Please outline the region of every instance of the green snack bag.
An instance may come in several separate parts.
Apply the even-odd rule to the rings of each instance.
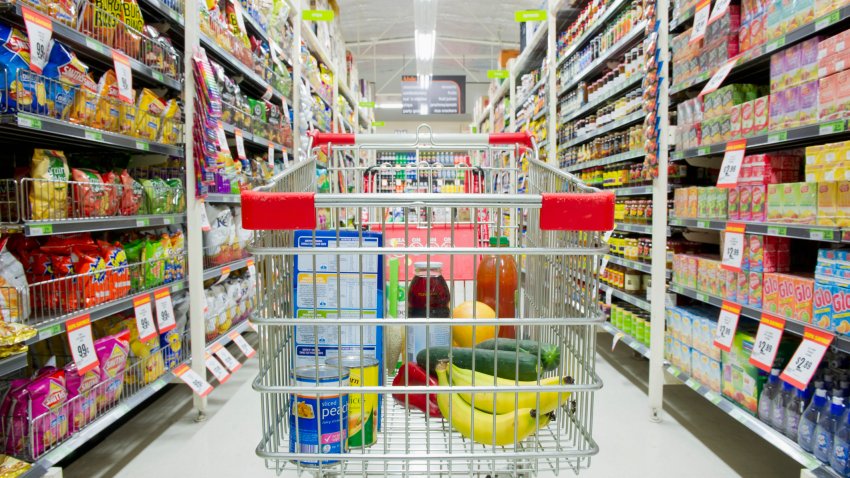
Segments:
[[[130,271],[131,290],[135,291],[140,289],[140,286],[143,280],[143,268],[134,265],[141,262],[143,254],[145,241],[140,239],[126,243],[122,244],[128,262],[131,266]]]
[[[165,252],[159,240],[149,240],[145,242],[144,251],[144,286],[146,289],[158,286],[164,282],[165,272]]]
[[[170,194],[169,209],[168,207],[170,213],[180,213],[185,211],[185,198],[182,180],[176,178],[172,179],[169,179],[165,181],[169,189]]]
[[[146,214],[164,214],[168,212],[169,191],[166,182],[159,178],[147,179],[142,181],[145,196]]]

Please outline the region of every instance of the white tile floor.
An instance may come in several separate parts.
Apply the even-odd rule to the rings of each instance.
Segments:
[[[259,398],[250,386],[256,371],[256,358],[211,395],[208,420],[195,424],[188,388],[181,386],[170,391],[64,470],[65,478],[88,477],[129,477],[152,476],[166,472],[171,476],[231,477],[238,476],[273,476],[254,453],[259,433]],[[606,386],[598,393],[594,434],[601,448],[590,469],[581,474],[586,477],[634,476],[639,477],[715,477],[740,476],[737,472],[715,454],[698,438],[670,416],[661,424],[649,423],[645,393],[604,360],[599,359],[598,371]],[[742,437],[742,443],[758,439],[751,437]],[[571,476],[571,472],[562,472],[562,476]],[[800,472],[789,470],[789,476]],[[747,476],[760,475],[747,472]],[[703,400],[695,395],[693,400]]]

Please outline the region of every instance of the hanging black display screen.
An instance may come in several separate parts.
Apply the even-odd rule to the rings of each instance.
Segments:
[[[429,84],[423,84],[416,75],[407,75],[402,77],[401,87],[402,105],[402,113],[413,115],[446,114],[465,114],[465,76],[433,76]]]

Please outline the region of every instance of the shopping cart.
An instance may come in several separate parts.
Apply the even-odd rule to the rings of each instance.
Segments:
[[[310,157],[291,166],[287,174],[270,189],[242,193],[243,228],[256,230],[252,253],[257,257],[259,302],[255,322],[259,327],[259,374],[253,386],[261,395],[262,437],[256,453],[279,473],[288,468],[323,476],[502,476],[525,476],[587,467],[598,448],[592,437],[594,391],[603,386],[595,371],[595,325],[603,320],[597,299],[599,267],[606,248],[602,233],[613,228],[613,195],[583,185],[574,177],[539,161],[533,139],[525,134],[434,134],[424,125],[414,134],[389,135],[311,134]],[[454,330],[471,330],[473,343],[498,329],[513,327],[516,336],[555,345],[560,351],[559,361],[541,377],[565,377],[551,380],[483,382],[477,374],[467,386],[418,383],[408,374],[401,385],[392,386],[398,349],[395,343],[399,329],[405,330],[404,362],[425,353],[424,369],[434,368],[431,356]],[[451,317],[454,305],[478,298],[477,270],[484,256],[495,253],[482,238],[508,236],[511,245],[497,250],[519,265],[515,311],[502,318],[484,318],[483,308],[476,303],[472,318]],[[533,409],[507,412],[511,416],[481,415],[454,398],[463,394],[472,402],[497,400],[497,391],[516,402],[532,393]],[[412,285],[415,261],[426,285],[425,309],[396,304],[395,275],[402,287]],[[372,446],[356,446],[350,441],[368,427],[368,401],[377,398],[378,435]],[[430,416],[410,405],[428,392],[445,398],[444,418]],[[452,299],[448,304],[430,286],[441,281],[433,267],[439,261]],[[496,363],[506,374],[520,376],[520,353],[513,351],[510,364]],[[361,364],[347,369],[324,365],[335,356],[348,356]],[[558,394],[555,411],[540,411],[545,392]],[[364,379],[370,356],[382,362],[376,378]],[[532,416],[534,433],[527,437],[518,429]]]

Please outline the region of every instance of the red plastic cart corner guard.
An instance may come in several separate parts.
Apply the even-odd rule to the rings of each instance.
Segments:
[[[614,228],[614,212],[615,194],[609,191],[590,193],[542,193],[542,203],[540,215],[540,229],[545,230],[582,231],[608,231]]]
[[[355,145],[355,134],[351,133],[326,133],[315,130],[311,130],[307,134],[312,137],[314,146],[323,145],[330,143],[336,145]]]
[[[494,145],[519,144],[527,147],[528,148],[532,148],[532,137],[530,133],[526,132],[519,132],[515,133],[493,133],[489,134],[489,144]]]
[[[242,213],[242,228],[249,230],[290,230],[303,229],[312,230],[316,228],[315,193],[278,193],[251,191],[243,191],[241,195]]]

